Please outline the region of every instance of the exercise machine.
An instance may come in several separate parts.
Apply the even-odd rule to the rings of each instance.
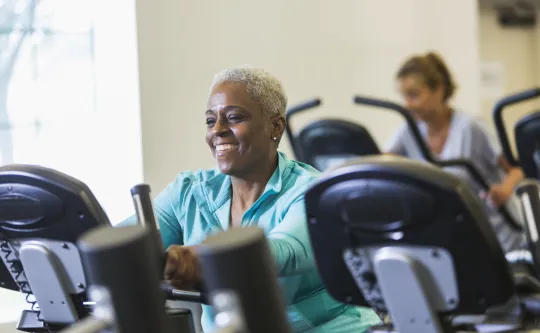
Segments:
[[[264,232],[256,227],[231,230],[211,236],[198,248],[204,279],[204,293],[178,290],[161,280],[164,262],[161,239],[158,233],[148,185],[140,184],[130,189],[139,225],[119,228],[112,228],[106,215],[88,187],[78,180],[57,171],[37,166],[11,165],[0,168],[0,234],[2,238],[2,260],[7,268],[0,272],[1,286],[27,293],[34,309],[24,311],[16,329],[28,332],[99,332],[103,330],[118,332],[177,332],[188,333],[195,332],[190,310],[164,307],[165,300],[170,299],[212,304],[216,310],[216,326],[219,332],[257,332],[262,333],[291,332],[285,314],[285,307]],[[246,274],[244,267],[250,267],[250,274]]]
[[[386,110],[396,112],[404,118],[411,133],[422,154],[425,161],[436,166],[443,168],[461,168],[467,171],[474,181],[480,187],[482,191],[489,192],[490,185],[478,170],[473,163],[464,159],[440,160],[434,157],[423,138],[415,120],[409,110],[395,103],[363,96],[355,96],[353,100],[354,104],[375,107]],[[505,206],[501,206],[498,210],[499,213],[510,228],[517,231],[523,231],[522,223],[518,222],[509,212]]]
[[[293,150],[294,155],[296,160],[310,165],[321,171],[325,170],[348,159],[360,156],[379,154],[380,152],[379,148],[366,128],[356,123],[340,119],[321,119],[311,123],[299,131],[297,135],[294,134],[291,126],[291,119],[295,116],[301,113],[317,107],[323,102],[317,98],[300,103],[289,108],[286,112],[286,133]]]
[[[29,332],[55,332],[84,318],[94,311],[94,303],[88,300],[88,278],[81,261],[80,253],[76,245],[77,240],[85,233],[96,228],[112,228],[107,216],[88,187],[77,179],[54,170],[38,166],[26,165],[9,165],[0,168],[0,286],[26,294],[30,309],[23,311],[17,326],[18,330]],[[162,283],[162,290],[169,299],[196,302],[205,302],[204,296],[199,293],[177,290],[166,283]],[[169,309],[169,319],[179,324],[183,322],[192,325],[191,311],[185,309]],[[138,187],[133,192],[134,202],[140,202],[144,192]],[[141,208],[136,206],[136,211],[140,212]]]
[[[286,308],[278,282],[273,260],[263,230],[257,227],[235,228],[210,236],[197,248],[204,282],[202,287],[205,299],[209,298],[217,313],[215,317],[216,329],[221,332],[246,332],[269,333],[281,332],[288,333],[290,329],[285,313]],[[133,187],[131,191],[136,209],[136,213],[141,225],[146,226],[154,236],[154,248],[161,249],[162,247],[150,194],[150,188],[146,183]],[[118,261],[127,258],[131,255],[135,260],[139,256],[127,253],[117,256]],[[99,240],[106,237],[100,235],[88,237]],[[125,274],[130,269],[122,269],[117,275]],[[163,260],[157,252],[153,261],[158,257],[158,262]],[[86,269],[92,269],[95,265],[89,264]],[[147,306],[142,299],[139,305]],[[133,286],[134,291],[143,286]],[[105,250],[104,258],[110,258]],[[111,285],[112,291],[118,287]],[[107,266],[102,269],[107,271]],[[251,268],[247,272],[246,267]]]
[[[26,293],[26,299],[31,306],[30,310],[23,311],[17,329],[29,332],[41,332],[49,330],[56,330],[87,316],[90,310],[87,301],[87,283],[78,251],[74,244],[81,234],[100,225],[110,225],[106,215],[89,190],[84,184],[72,178],[47,169],[33,166],[15,165],[0,168],[0,254],[3,270],[0,274],[0,279],[4,288]]]
[[[66,333],[97,333],[103,330],[116,333],[159,333],[188,332],[190,327],[169,326],[162,306],[164,298],[159,286],[160,280],[157,268],[161,266],[158,256],[153,255],[156,247],[155,236],[151,229],[139,225],[120,228],[100,227],[85,233],[78,242],[85,269],[89,273],[90,297],[96,304],[95,313],[61,332]],[[255,227],[233,229],[210,236],[200,247],[199,252],[201,265],[206,287],[209,293],[210,300],[216,311],[215,322],[215,333],[242,333],[255,332],[260,333],[291,332],[285,313],[285,306],[278,284],[269,248],[263,230]],[[245,272],[245,267],[250,267],[249,273]]]
[[[523,258],[532,263],[537,275],[540,276],[540,242],[539,238],[540,230],[540,110],[524,117],[518,121],[514,127],[514,132],[518,154],[515,156],[510,145],[506,128],[503,117],[509,106],[540,97],[540,88],[535,88],[510,95],[502,99],[495,104],[492,114],[504,156],[510,165],[522,167],[526,179],[519,184],[516,189],[516,194],[520,201],[525,222],[524,226],[529,246],[529,254]]]
[[[540,88],[534,88],[505,97],[496,103],[493,109],[492,115],[498,135],[503,153],[510,165],[515,166],[520,166],[523,170],[526,178],[540,180],[540,110],[526,116],[518,121],[514,128],[514,132],[517,148],[518,156],[516,157],[512,151],[503,117],[504,111],[508,110],[508,107],[519,103],[540,97]]]
[[[385,320],[384,324],[373,328],[371,332],[510,332],[527,331],[539,327],[537,318],[540,314],[540,284],[533,276],[516,278],[487,219],[481,202],[465,182],[433,165],[396,156],[373,156],[349,161],[323,175],[305,194],[306,209],[309,232],[319,273],[327,289],[336,300],[353,305],[373,307]]]

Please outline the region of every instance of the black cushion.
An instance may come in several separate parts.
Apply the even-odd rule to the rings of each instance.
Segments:
[[[310,124],[301,130],[296,140],[301,153],[300,160],[311,165],[320,170],[327,169],[329,157],[345,158],[355,156],[361,156],[379,154],[380,150],[368,130],[364,127],[358,124],[344,120],[336,119],[321,119]]]
[[[343,260],[343,251],[355,247],[390,246],[405,246],[409,245],[440,248],[445,250],[452,256],[458,287],[459,303],[452,313],[483,313],[489,306],[504,303],[515,291],[509,266],[493,230],[486,217],[481,203],[465,182],[435,166],[398,157],[375,156],[352,160],[337,168],[326,173],[305,195],[309,229],[319,272],[324,283],[333,297],[340,301],[358,305],[368,305],[349,272]]]

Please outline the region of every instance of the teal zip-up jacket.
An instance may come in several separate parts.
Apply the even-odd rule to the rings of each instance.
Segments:
[[[275,259],[280,284],[284,291],[288,316],[294,332],[333,333],[355,333],[362,332],[370,326],[379,323],[379,317],[370,309],[360,308],[339,303],[332,298],[324,287],[316,269],[308,233],[304,202],[304,194],[310,184],[318,178],[320,174],[317,170],[305,164],[287,159],[284,153],[278,152],[278,167],[268,182],[263,194],[243,216],[241,226],[257,225],[265,231],[271,251]],[[231,178],[215,169],[183,172],[156,197],[154,205],[165,249],[174,244],[185,245],[198,245],[210,234],[225,230],[229,227],[231,196]],[[202,325],[205,332],[212,333],[213,315],[211,306],[203,305]],[[136,220],[133,216],[119,225],[133,224]]]

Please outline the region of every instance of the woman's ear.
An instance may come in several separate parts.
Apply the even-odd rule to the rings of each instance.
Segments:
[[[286,122],[285,118],[282,116],[276,116],[272,118],[272,130],[271,135],[272,133],[272,138],[275,137],[279,139],[280,139],[283,134],[284,130],[285,130]]]
[[[446,91],[444,84],[439,84],[433,91],[437,98],[437,100],[439,100],[444,103],[445,99],[445,89]]]

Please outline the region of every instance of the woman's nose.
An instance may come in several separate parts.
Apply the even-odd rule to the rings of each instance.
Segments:
[[[408,109],[412,109],[414,107],[414,103],[413,103],[412,99],[408,98],[406,99],[405,100],[405,104]]]
[[[229,130],[228,126],[225,121],[221,120],[217,120],[215,124],[212,129],[214,135],[221,135],[228,132]]]

